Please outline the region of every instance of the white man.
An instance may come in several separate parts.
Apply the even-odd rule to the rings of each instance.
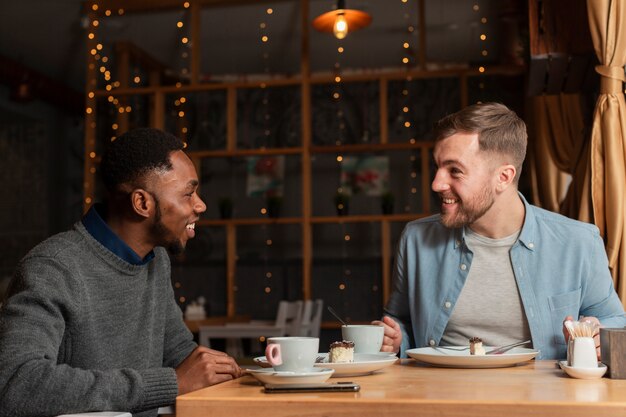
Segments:
[[[515,113],[502,104],[486,103],[470,106],[437,122],[434,130],[436,142],[434,152],[436,172],[431,188],[441,199],[441,214],[408,223],[398,245],[392,294],[384,312],[385,337],[382,350],[403,353],[413,347],[448,345],[467,345],[470,337],[480,337],[486,345],[496,346],[531,339],[533,348],[540,351],[539,359],[562,358],[566,356],[566,341],[562,329],[563,319],[583,316],[602,325],[621,327],[626,324],[623,306],[615,293],[602,240],[596,227],[530,205],[518,191],[518,183],[527,147],[526,125]]]

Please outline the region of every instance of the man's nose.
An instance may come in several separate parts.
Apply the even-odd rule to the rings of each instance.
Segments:
[[[206,211],[206,205],[202,199],[199,195],[197,195],[197,199],[195,204],[194,207],[194,211],[198,213],[202,213]]]
[[[435,192],[440,192],[449,190],[450,186],[449,185],[444,174],[439,171],[437,171],[433,180],[431,184],[431,189]]]

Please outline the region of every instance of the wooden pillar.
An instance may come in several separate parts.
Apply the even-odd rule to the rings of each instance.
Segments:
[[[389,299],[391,288],[391,279],[392,281],[391,272],[391,241],[390,222],[385,219],[381,221],[381,238],[382,278],[382,299],[383,307]]]
[[[236,87],[230,86],[227,89],[227,107],[226,118],[227,116],[226,149],[228,151],[236,151],[237,129],[237,91]]]
[[[380,136],[380,144],[387,144],[389,139],[388,134],[388,80],[382,76],[379,82],[379,114]]]
[[[227,263],[226,267],[227,279],[227,312],[228,316],[234,316],[236,313],[236,293],[234,289],[236,284],[237,262],[236,226],[232,223],[228,223],[226,227],[227,232],[226,237],[227,245],[226,249]],[[227,110],[226,115],[227,119],[226,144],[226,150],[231,152],[236,150],[237,130],[237,89],[230,85],[227,89]]]
[[[425,10],[425,0],[418,0],[418,26],[419,42],[418,63],[420,70],[426,70],[426,63],[427,59],[426,48],[426,33]]]
[[[236,237],[236,226],[232,223],[228,223],[226,226],[226,242],[227,246],[226,254],[227,280],[226,284],[227,300],[227,316],[232,317],[236,315],[235,293],[236,277],[236,264],[237,260]]]
[[[312,259],[313,253],[312,248],[311,199],[312,191],[311,168],[311,127],[312,123],[310,63],[309,50],[309,0],[300,0],[302,37],[301,42],[301,89],[302,149],[301,158],[302,192],[302,284],[303,298],[307,300],[312,298]]]

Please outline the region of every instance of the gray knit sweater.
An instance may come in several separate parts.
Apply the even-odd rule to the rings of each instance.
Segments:
[[[109,251],[94,239],[79,221],[73,230],[51,237],[33,249],[20,263],[9,288],[8,299],[0,311],[0,416],[42,416],[89,411],[129,411],[142,416],[154,416],[158,407],[173,404],[177,393],[175,369],[196,346],[182,319],[180,308],[176,305],[170,279],[170,259],[163,248],[155,248],[155,258],[145,265],[136,266],[127,263]]]

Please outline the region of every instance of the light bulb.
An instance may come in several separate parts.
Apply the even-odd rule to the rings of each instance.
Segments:
[[[338,39],[342,39],[346,37],[348,33],[348,24],[343,13],[339,14],[338,14],[336,18],[334,23],[333,30],[334,36]]]

